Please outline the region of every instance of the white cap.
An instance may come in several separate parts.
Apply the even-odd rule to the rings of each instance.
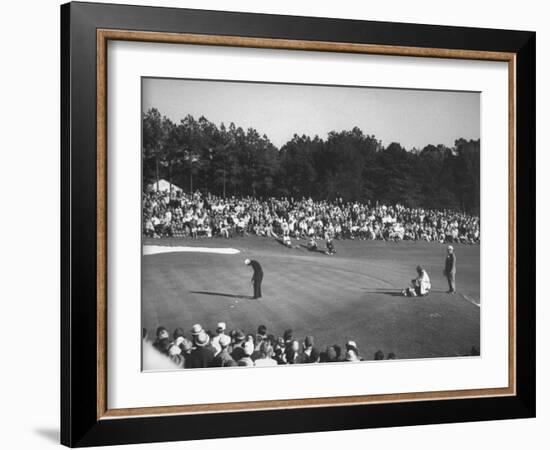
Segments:
[[[351,341],[348,341],[346,345],[349,347],[357,348],[357,345],[355,341],[349,340]]]
[[[217,325],[217,329],[225,330],[226,328],[226,323],[224,322],[219,322]]]
[[[246,265],[249,265],[251,263],[250,259],[245,259],[245,261],[244,261]]]
[[[450,245],[446,248],[449,250],[454,250],[453,246],[451,245]]]

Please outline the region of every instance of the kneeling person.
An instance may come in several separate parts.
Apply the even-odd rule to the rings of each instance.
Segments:
[[[428,295],[431,288],[431,284],[429,276],[425,270],[421,266],[417,266],[417,271],[418,275],[416,279],[411,280],[411,285],[401,292],[405,296],[409,296],[413,297],[420,296],[424,296]]]

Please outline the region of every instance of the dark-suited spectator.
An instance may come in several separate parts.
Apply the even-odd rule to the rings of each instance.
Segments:
[[[190,358],[190,364],[189,364],[191,368],[205,368],[211,366],[214,358],[214,353],[211,347],[207,347],[209,343],[209,338],[208,334],[204,330],[195,336],[195,349],[191,351]]]
[[[313,336],[306,336],[303,346],[302,363],[314,363],[319,362],[319,352],[314,346],[314,340]]]
[[[155,343],[158,344],[154,347],[159,351],[165,355],[168,355],[168,351],[170,347],[171,343],[170,339],[166,338],[162,338]]]
[[[447,253],[445,261],[444,275],[446,276],[448,283],[450,289],[446,293],[455,294],[456,292],[456,284],[455,280],[456,274],[456,257],[453,246],[449,245],[447,248]]]
[[[243,346],[245,338],[244,332],[241,330],[236,330],[233,335],[233,341],[231,353],[230,353],[232,358],[237,361],[244,357],[244,351]]]
[[[374,360],[384,360],[384,353],[380,350],[379,350],[375,352],[374,356]]]
[[[335,346],[329,346],[325,351],[320,354],[320,362],[338,362],[338,358],[337,353],[334,347]]]

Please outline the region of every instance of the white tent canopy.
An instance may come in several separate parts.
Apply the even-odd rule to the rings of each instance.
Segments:
[[[149,191],[172,192],[183,192],[182,188],[178,187],[178,186],[164,179],[161,179],[157,182],[159,183],[155,182],[148,185],[148,189]]]

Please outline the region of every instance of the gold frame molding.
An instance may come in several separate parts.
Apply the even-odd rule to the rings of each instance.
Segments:
[[[412,401],[508,396],[516,396],[516,187],[515,183],[516,167],[516,146],[515,141],[516,119],[516,53],[378,45],[243,37],[233,36],[168,33],[107,29],[97,29],[97,242],[97,420],[112,419],[133,416],[144,416],[231,412],[276,409],[307,408]],[[110,40],[241,47],[369,54],[400,56],[500,61],[508,63],[509,83],[508,139],[509,172],[508,176],[509,234],[508,244],[509,254],[509,328],[508,356],[509,360],[508,387],[499,388],[443,391],[374,395],[241,402],[116,409],[108,409],[107,398],[107,223],[107,44]]]

